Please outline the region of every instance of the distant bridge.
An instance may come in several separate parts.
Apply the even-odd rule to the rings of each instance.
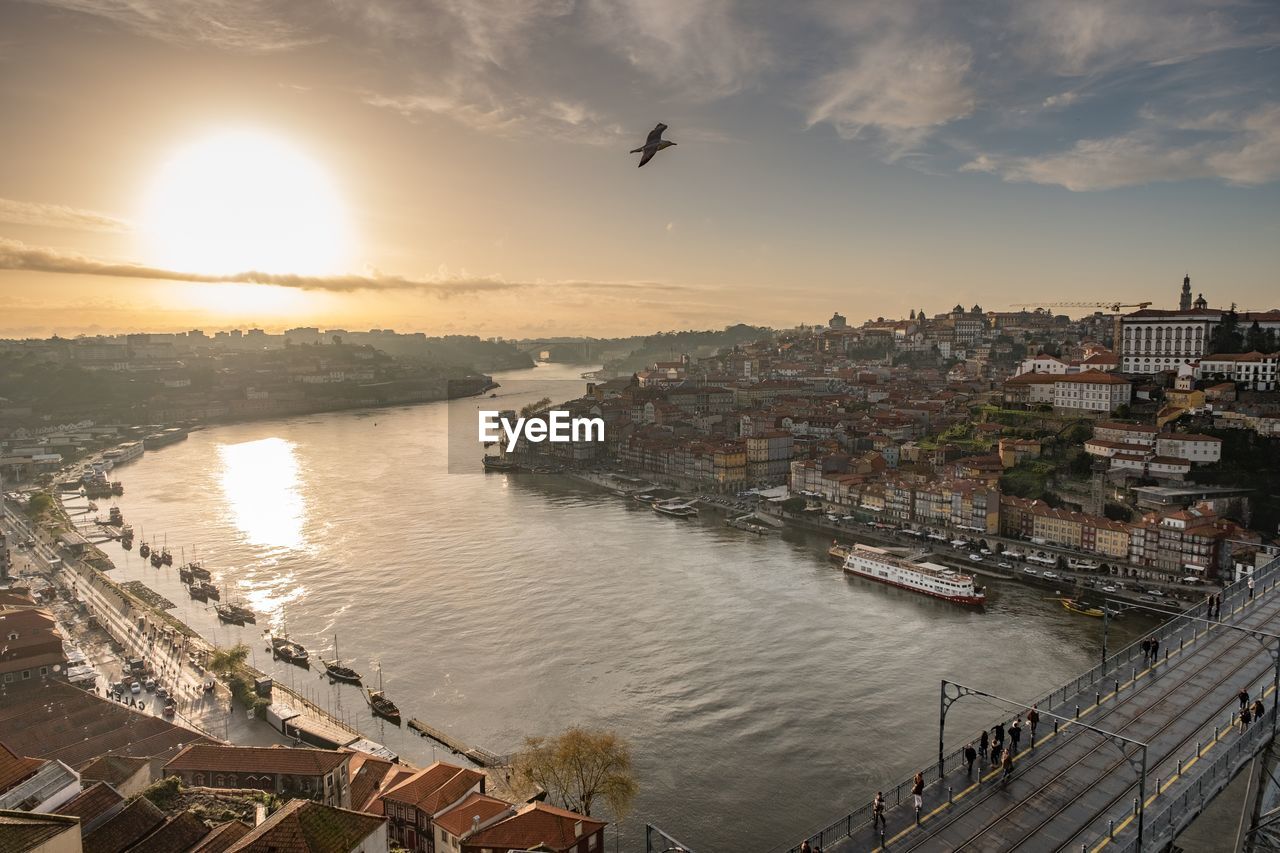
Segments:
[[[1167,622],[1151,635],[1161,640],[1159,660],[1147,663],[1136,642],[1047,696],[1006,699],[945,680],[940,693],[939,760],[924,769],[923,808],[916,819],[911,779],[885,791],[887,806],[883,826],[874,826],[870,803],[804,838],[825,851],[1083,851],[1087,853],[1137,853],[1165,850],[1232,778],[1270,744],[1275,736],[1277,688],[1280,684],[1280,562],[1279,558],[1254,572],[1252,592],[1242,579],[1223,590],[1222,620],[1209,619],[1204,602]],[[1042,718],[1035,745],[1024,735],[1010,779],[980,759],[971,779],[961,749],[945,752],[945,719],[949,707],[972,696],[1010,708],[1009,720],[1036,704]],[[1243,688],[1266,705],[1262,717],[1242,727],[1236,695]]]

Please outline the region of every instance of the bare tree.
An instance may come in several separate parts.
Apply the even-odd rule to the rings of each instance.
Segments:
[[[527,738],[524,749],[515,756],[512,767],[517,776],[544,789],[565,808],[590,816],[595,800],[603,799],[615,820],[621,820],[627,814],[638,788],[633,772],[630,744],[614,732],[605,730],[598,731],[572,727],[554,738],[535,737]]]

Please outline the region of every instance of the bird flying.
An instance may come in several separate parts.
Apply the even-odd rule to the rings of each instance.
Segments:
[[[669,147],[676,146],[675,142],[661,139],[663,132],[667,129],[667,125],[659,122],[648,136],[645,144],[639,148],[633,149],[630,153],[642,153],[642,157],[638,165],[641,167],[650,161],[657,152]]]

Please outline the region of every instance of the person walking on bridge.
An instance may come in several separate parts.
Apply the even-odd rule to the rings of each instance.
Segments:
[[[1022,730],[1020,718],[1015,718],[1012,723],[1009,730],[1010,746],[1009,753],[1015,756],[1019,748],[1019,744],[1022,732]]]
[[[985,761],[987,757],[989,744],[989,733],[984,729],[981,733],[978,744],[978,751],[979,757]]]
[[[1040,717],[1038,713],[1037,706],[1034,704],[1027,714],[1027,719],[1030,732],[1030,746],[1034,748],[1037,728]]]
[[[1006,783],[1011,776],[1013,771],[1014,765],[1012,750],[1010,750],[1005,752],[1002,763],[1003,773],[1002,780]]]
[[[1141,648],[1144,664],[1149,663],[1151,652],[1151,640],[1148,638],[1144,638],[1141,643]]]
[[[1240,729],[1242,734],[1246,731],[1251,721],[1251,715],[1249,707],[1242,708],[1239,715],[1240,719]]]
[[[1003,723],[1001,722],[994,725],[992,729],[992,737],[993,747],[1002,747],[1005,736],[1005,729]]]
[[[919,823],[923,804],[923,800],[924,778],[922,772],[917,772],[914,777],[912,791],[914,803],[915,817],[916,822]]]
[[[887,829],[887,824],[885,816],[885,801],[882,792],[878,791],[872,805],[873,823],[873,829],[878,826],[882,835]]]
[[[974,764],[977,758],[977,753],[972,742],[965,747],[963,754],[967,768],[967,777],[972,779]]]
[[[1250,696],[1247,689],[1243,688],[1238,692],[1237,696],[1240,706],[1242,712],[1248,705]]]
[[[1252,600],[1254,596],[1254,592],[1255,586],[1254,578],[1250,575],[1247,580],[1248,599]]]
[[[1160,642],[1157,638],[1151,638],[1151,662],[1153,666],[1158,661]]]

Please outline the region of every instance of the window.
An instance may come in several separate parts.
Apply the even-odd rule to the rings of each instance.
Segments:
[[[28,680],[30,677],[30,670],[24,670],[21,676],[23,680]]]

